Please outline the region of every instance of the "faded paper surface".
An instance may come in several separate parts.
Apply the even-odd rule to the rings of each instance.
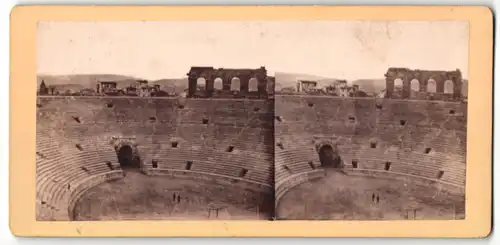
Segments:
[[[345,79],[349,81],[366,80],[374,87],[387,85],[384,76],[388,68],[401,64],[412,69],[452,71],[459,68],[464,79],[477,81],[466,88],[468,104],[467,131],[467,156],[465,220],[443,221],[394,221],[377,223],[376,229],[373,222],[355,221],[346,222],[338,221],[321,222],[305,221],[284,222],[280,221],[217,221],[207,231],[205,221],[167,221],[122,223],[116,220],[112,223],[50,222],[35,222],[35,165],[23,165],[22,169],[11,163],[11,184],[26,188],[22,195],[11,192],[12,228],[18,234],[27,235],[96,236],[112,236],[112,230],[129,231],[126,235],[177,236],[192,234],[186,227],[196,227],[196,236],[273,236],[300,235],[293,228],[304,231],[304,236],[379,236],[384,234],[377,231],[392,230],[391,236],[477,236],[489,231],[488,209],[490,197],[483,190],[491,189],[488,174],[491,170],[489,160],[489,133],[482,134],[490,120],[484,116],[492,104],[480,83],[489,84],[491,76],[484,64],[485,59],[491,61],[489,46],[483,44],[491,41],[488,20],[480,19],[490,16],[485,8],[428,8],[425,16],[412,16],[413,8],[384,8],[394,20],[404,17],[405,22],[384,21],[372,22],[380,17],[380,8],[284,8],[276,15],[273,8],[257,8],[259,14],[245,17],[220,8],[199,8],[200,13],[213,15],[218,10],[217,21],[231,18],[232,22],[202,22],[200,15],[178,15],[184,8],[145,8],[149,11],[126,8],[109,9],[73,8],[75,12],[70,16],[59,7],[44,7],[43,15],[39,8],[21,7],[13,11],[13,31],[23,25],[24,32],[12,32],[14,40],[12,48],[12,86],[13,100],[23,100],[22,104],[13,102],[13,111],[24,111],[23,115],[35,114],[35,107],[31,108],[28,102],[36,100],[17,90],[16,86],[31,87],[27,71],[40,75],[66,76],[66,81],[73,79],[67,74],[105,74],[122,75],[136,79],[159,80],[166,78],[182,78],[192,66],[210,66],[226,68],[258,68],[265,65],[267,75],[275,79],[274,92],[280,92],[283,87],[280,81],[319,80],[326,78]],[[16,132],[19,123],[13,123],[12,162],[33,161],[38,152],[31,158],[24,154],[17,154],[16,142],[35,141],[36,130],[25,125]],[[150,20],[176,20],[167,24],[175,37],[155,32],[162,22],[105,23],[88,21],[144,20],[146,11]],[[178,18],[199,20],[185,25],[192,25],[189,33],[180,27]],[[314,15],[322,21],[291,21],[285,19],[308,18]],[[28,123],[22,116],[13,112],[12,121]],[[96,77],[80,82],[94,88]],[[321,227],[325,225],[337,231],[334,235]],[[168,231],[157,229],[168,224],[174,226]],[[20,222],[31,227],[29,231],[19,228]],[[165,43],[182,43],[175,49]],[[47,83],[57,83],[60,79],[47,79]],[[210,30],[206,36],[195,30]],[[160,45],[165,48],[165,55],[158,51]],[[68,23],[72,20],[87,20],[80,23]],[[258,19],[276,20],[272,24]],[[218,38],[226,32],[232,34],[224,38]],[[359,18],[373,20],[368,24]],[[103,227],[113,227],[105,233]],[[103,77],[113,81],[117,77]],[[195,52],[194,58],[186,52]],[[269,88],[257,91],[271,92]],[[25,61],[32,59],[33,65]],[[241,88],[250,89],[246,84]],[[403,31],[406,27],[413,31]],[[246,40],[254,40],[253,45]],[[465,229],[472,226],[478,229]],[[420,84],[417,88],[425,90]],[[42,19],[55,21],[37,21]],[[430,54],[422,55],[426,50]],[[224,77],[224,84],[229,83]]]

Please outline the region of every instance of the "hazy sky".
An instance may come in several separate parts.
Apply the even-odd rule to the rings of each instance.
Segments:
[[[303,73],[321,76],[351,80],[361,78],[382,78],[388,67],[405,67],[416,69],[454,70],[458,68],[462,71],[464,78],[468,78],[468,43],[469,31],[467,22],[450,21],[430,22],[314,21],[167,21],[101,22],[45,22],[38,22],[37,57],[39,74],[113,74],[128,75],[146,79],[177,78],[186,76],[191,66],[209,66],[231,68],[257,68],[265,65],[271,75],[277,72]]]

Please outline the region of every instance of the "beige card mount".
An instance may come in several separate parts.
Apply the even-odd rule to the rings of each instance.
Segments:
[[[492,83],[493,29],[492,12],[487,7],[475,7],[287,6],[208,7],[194,6],[18,6],[11,11],[10,228],[17,236],[132,237],[183,237],[485,237],[491,229],[492,151]]]

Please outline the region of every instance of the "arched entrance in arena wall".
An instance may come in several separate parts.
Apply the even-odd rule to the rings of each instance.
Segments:
[[[342,164],[342,160],[339,154],[338,153],[337,148],[334,148],[330,145],[326,144],[322,146],[321,146],[319,150],[319,155],[321,166],[327,168],[340,168]]]
[[[114,147],[120,166],[124,169],[137,168],[141,168],[142,163],[141,162],[141,158],[137,146],[137,142],[135,141],[135,137],[129,137],[117,136],[112,138],[111,143]]]
[[[139,156],[135,152],[132,146],[128,144],[124,144],[118,147],[117,148],[117,155],[121,168],[125,169],[128,168],[140,168],[140,163],[141,161]]]

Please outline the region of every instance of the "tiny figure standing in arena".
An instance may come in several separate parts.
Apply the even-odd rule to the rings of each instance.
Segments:
[[[176,193],[174,193],[173,196],[173,200],[175,203],[176,199]]]
[[[372,193],[372,202],[375,202],[375,193]]]
[[[180,203],[181,197],[180,199],[180,195],[177,195],[177,203]]]
[[[377,203],[378,204],[380,200],[378,193],[376,197]]]

